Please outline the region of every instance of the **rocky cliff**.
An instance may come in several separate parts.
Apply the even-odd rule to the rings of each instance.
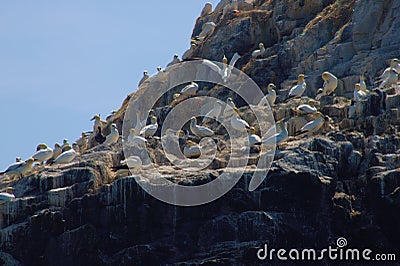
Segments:
[[[400,0],[365,1],[345,0],[246,0],[229,9],[222,2],[211,14],[198,18],[193,33],[193,38],[199,35],[204,23],[215,22],[215,30],[203,40],[197,41],[191,57],[212,59],[218,61],[225,55],[230,59],[236,51],[243,56],[236,66],[254,79],[262,89],[271,81],[278,85],[278,103],[273,110],[276,121],[291,115],[299,100],[287,104],[282,101],[294,79],[301,73],[308,74],[306,96],[314,98],[317,89],[322,86],[321,73],[329,70],[339,78],[339,86],[334,96],[324,97],[317,108],[331,119],[331,126],[315,136],[306,138],[295,137],[293,133],[299,129],[299,120],[291,119],[289,123],[290,140],[277,153],[267,178],[255,192],[248,192],[249,178],[255,170],[249,167],[235,188],[218,200],[199,207],[177,207],[163,203],[146,194],[131,176],[119,176],[112,170],[124,157],[121,142],[109,147],[99,145],[85,152],[71,163],[63,167],[49,166],[36,168],[30,176],[22,179],[0,181],[0,188],[13,187],[16,200],[0,203],[0,261],[11,264],[93,265],[222,264],[259,264],[255,252],[266,244],[275,247],[323,248],[335,244],[338,237],[345,237],[353,247],[369,248],[377,252],[395,253],[399,250],[400,228],[400,132],[400,95],[388,94],[386,112],[376,107],[376,96],[372,95],[363,105],[363,115],[351,120],[348,114],[354,86],[362,72],[367,78],[367,86],[372,89],[374,80],[386,66],[387,60],[400,55]],[[160,158],[161,148],[157,140],[150,140],[148,145],[152,158],[159,162],[161,170],[177,179],[188,178]],[[193,174],[191,179],[212,180],[225,163],[222,157],[212,168]],[[144,92],[143,88],[128,97],[114,118],[120,130],[129,100]],[[162,118],[172,97],[168,95],[159,101],[156,115]],[[259,41],[266,45],[265,57],[257,59],[251,58],[251,52],[258,47]],[[221,93],[221,88],[209,88],[208,94],[226,100],[230,93]],[[250,122],[251,116],[247,107],[239,103],[241,116]]]

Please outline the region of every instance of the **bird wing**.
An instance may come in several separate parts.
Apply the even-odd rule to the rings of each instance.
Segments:
[[[233,56],[231,60],[229,66],[229,68],[231,71],[237,62],[241,57],[237,52],[233,55]]]
[[[221,68],[217,65],[209,60],[205,59],[202,62],[202,64],[207,66],[211,68],[211,69],[219,74],[220,74],[221,70]]]

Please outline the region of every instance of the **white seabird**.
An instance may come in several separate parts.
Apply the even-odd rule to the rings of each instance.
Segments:
[[[87,148],[88,137],[86,132],[82,132],[81,135],[81,136],[77,141],[76,139],[76,144],[78,145],[81,152],[85,151]]]
[[[114,110],[112,112],[111,110],[110,116],[109,114],[106,118],[106,122],[109,123],[113,122],[115,115],[117,112],[118,111]]]
[[[37,152],[31,157],[37,162],[42,163],[52,158],[53,154],[53,150],[45,144],[39,144],[37,148]]]
[[[319,112],[316,113],[311,115],[315,119],[305,124],[300,130],[296,132],[296,136],[297,135],[308,133],[314,133],[321,129],[325,122],[325,117]]]
[[[199,16],[204,17],[212,13],[212,3],[208,2],[207,2],[203,8],[201,12],[201,15]]]
[[[6,192],[4,192],[0,193],[0,203],[5,202],[11,201],[11,200],[15,199],[15,195],[12,192],[13,189],[12,188],[8,188],[7,187]]]
[[[139,172],[142,168],[142,161],[140,157],[138,156],[131,156],[120,162],[122,166],[127,166],[129,169],[130,170],[135,173]]]
[[[365,82],[365,77],[364,75],[360,75],[360,83],[359,81],[360,85],[360,89],[364,92],[368,94],[370,92],[367,90],[367,86]]]
[[[194,51],[196,47],[196,46],[197,45],[192,43],[189,49],[185,51],[183,55],[182,56],[182,60],[185,60],[191,58]]]
[[[396,68],[391,67],[388,76],[382,82],[379,87],[379,89],[383,89],[387,87],[390,87],[394,85],[397,85],[398,81],[398,72],[394,69]]]
[[[62,151],[63,149],[64,151],[65,147],[70,146],[70,145],[67,139],[64,139],[63,141],[63,145],[61,147]]]
[[[138,136],[135,129],[133,128],[131,128],[130,131],[130,133],[128,137],[128,141],[127,144],[131,146],[135,146],[136,145],[141,146],[145,146],[145,145],[147,141],[144,137]]]
[[[386,79],[387,79],[390,74],[392,68],[394,68],[399,74],[400,70],[400,63],[399,59],[395,58],[391,60],[389,65],[390,65],[389,67],[385,69],[385,70],[379,78],[378,77],[377,83],[382,82]]]
[[[94,134],[98,129],[100,127],[102,131],[107,125],[107,121],[101,120],[101,118],[99,114],[95,114],[91,120],[92,122],[94,119],[93,129]]]
[[[338,85],[338,80],[336,76],[329,72],[325,72],[322,74],[322,78],[324,81],[322,93],[318,94],[317,93],[316,100],[320,100],[322,96],[327,96],[333,93],[336,89]]]
[[[69,163],[73,160],[74,160],[77,155],[76,151],[70,146],[68,146],[64,149],[66,150],[58,156],[54,161],[54,164],[65,164]]]
[[[202,64],[209,66],[212,70],[216,72],[221,76],[222,80],[226,83],[230,79],[232,71],[236,63],[241,57],[238,53],[235,53],[232,58],[229,64],[228,65],[228,60],[225,55],[222,62],[223,64],[222,70],[218,65],[217,65],[209,60],[206,59],[202,61]]]
[[[259,43],[259,49],[252,52],[252,57],[255,58],[259,57],[263,57],[266,51],[266,50],[263,43]]]
[[[51,160],[53,161],[62,153],[62,149],[60,144],[59,143],[55,143],[53,151],[53,154]]]
[[[185,156],[186,157],[192,159],[199,158],[201,155],[201,151],[200,146],[196,143],[190,140],[189,139],[186,143],[185,147],[184,145],[183,153]]]
[[[179,58],[178,54],[174,54],[173,59],[170,63],[167,64],[167,67],[169,67],[176,64],[180,63],[181,61]]]
[[[148,137],[152,137],[156,133],[158,128],[157,117],[155,116],[151,116],[151,124],[146,126],[142,129],[141,130],[139,134],[141,136]]]
[[[3,174],[12,175],[19,175],[22,177],[31,170],[32,166],[33,162],[34,164],[34,160],[33,158],[29,158],[28,160],[15,163],[11,164],[5,171],[1,172],[0,171],[0,175],[5,175]]]
[[[299,98],[302,96],[306,89],[305,75],[304,74],[300,74],[298,77],[297,85],[293,86],[290,90],[288,95],[284,102],[286,102],[291,99],[295,98]]]
[[[273,146],[275,143],[277,146],[287,140],[289,135],[287,128],[287,118],[284,118],[284,119],[278,122],[277,125],[279,128],[279,133],[277,132],[273,135],[269,137],[266,139],[262,140],[261,144],[265,146]]]
[[[144,71],[143,73],[143,77],[142,78],[139,82],[138,87],[140,87],[144,82],[150,78],[148,71]]]
[[[236,130],[238,131],[242,131],[244,129],[250,129],[250,127],[248,123],[244,120],[239,117],[239,112],[237,108],[234,108],[234,112],[235,111],[231,118],[230,122],[232,127]]]
[[[115,143],[118,142],[120,134],[119,136],[119,134],[117,126],[114,122],[111,126],[111,131],[106,137],[106,139],[103,144],[106,145],[110,145]]]
[[[217,25],[213,22],[208,22],[202,25],[202,29],[201,33],[196,37],[201,40],[207,37],[207,36],[212,34],[216,26]]]
[[[270,83],[267,87],[267,93],[262,99],[258,105],[259,106],[265,106],[267,102],[268,103],[270,107],[274,106],[277,96],[277,94],[275,90],[276,86],[272,83]]]
[[[192,133],[201,138],[206,137],[210,137],[214,135],[214,132],[210,129],[204,126],[201,126],[197,125],[197,121],[196,117],[192,117],[191,120],[190,127],[190,131],[191,129]]]
[[[189,85],[185,86],[180,92],[180,96],[188,97],[193,96],[195,96],[199,88],[199,85],[196,83],[192,81]]]
[[[250,147],[252,147],[260,144],[261,143],[261,139],[256,133],[256,131],[254,127],[250,127],[248,136]]]
[[[353,100],[356,102],[366,101],[368,97],[368,96],[365,92],[361,90],[361,85],[359,83],[355,84],[355,86],[353,96],[354,96]]]
[[[300,114],[313,114],[317,112],[317,110],[314,105],[315,101],[311,99],[308,102],[308,104],[304,104],[300,105],[296,108],[296,112]]]
[[[214,103],[214,107],[207,113],[203,119],[202,123],[204,123],[209,119],[214,119],[218,120],[219,117],[221,113],[222,109],[222,105],[219,101],[215,101]]]

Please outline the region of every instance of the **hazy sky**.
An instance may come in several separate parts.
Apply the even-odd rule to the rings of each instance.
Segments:
[[[92,126],[90,119],[95,113],[100,113],[104,118],[112,110],[118,109],[127,95],[135,90],[144,70],[154,73],[159,65],[164,67],[171,60],[174,53],[181,55],[189,46],[191,33],[196,19],[207,1],[212,2],[214,6],[220,1],[200,0],[185,0],[163,1],[157,0],[137,1],[127,0],[117,1],[101,0],[69,1],[15,1],[7,0],[0,3],[0,107],[2,122],[0,137],[0,169],[3,169],[19,156],[26,159],[33,154],[38,143],[45,143],[51,146],[65,138],[69,139],[71,143],[77,139],[82,131],[91,130]]]

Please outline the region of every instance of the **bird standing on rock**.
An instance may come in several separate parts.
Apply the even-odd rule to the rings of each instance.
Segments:
[[[58,156],[54,161],[54,163],[55,165],[60,164],[65,164],[69,163],[73,160],[74,160],[77,155],[76,151],[70,146],[66,146],[68,147],[65,147],[65,151]]]
[[[317,94],[316,99],[316,100],[320,100],[322,96],[327,96],[333,93],[336,89],[338,85],[338,80],[336,76],[329,72],[325,72],[322,74],[322,78],[324,81],[323,87],[322,89],[322,93]]]
[[[190,129],[194,135],[195,134],[198,137],[202,138],[205,137],[210,137],[214,135],[214,132],[210,129],[206,127],[197,125],[197,121],[196,117],[193,117],[191,118]]]
[[[300,105],[296,108],[296,112],[300,114],[313,114],[317,112],[317,110],[314,105],[315,101],[315,100],[310,99],[308,102],[308,104],[304,104]]]
[[[180,63],[181,61],[179,58],[178,54],[174,54],[173,59],[170,63],[167,64],[167,67],[169,67],[176,64]]]
[[[355,84],[354,92],[354,96],[353,100],[356,102],[366,101],[368,97],[368,96],[363,90],[362,92],[361,86],[358,82],[357,84]]]
[[[284,118],[284,119],[278,122],[279,132],[276,132],[274,135],[270,136],[266,139],[262,140],[262,141],[260,144],[268,147],[272,146],[276,144],[277,146],[281,144],[287,140],[289,136],[289,134],[287,128],[287,124],[288,118]]]
[[[277,94],[275,90],[276,86],[272,83],[270,83],[267,87],[267,93],[262,99],[258,105],[259,106],[265,106],[267,102],[268,103],[270,107],[274,106],[277,96]]]
[[[110,145],[115,143],[118,142],[120,134],[119,136],[119,134],[117,126],[114,122],[111,126],[111,131],[106,137],[106,139],[103,144],[106,145]]]
[[[143,73],[143,77],[142,78],[139,82],[138,87],[140,87],[144,82],[150,78],[148,71],[144,71]]]
[[[186,155],[184,156],[190,159],[195,159],[200,157],[201,155],[201,151],[200,146],[196,143],[190,140],[188,140],[183,150],[183,154]]]
[[[256,131],[254,127],[250,127],[248,136],[250,147],[252,147],[257,146],[260,142],[261,144],[261,139],[256,133]]]
[[[306,89],[307,85],[305,81],[305,77],[307,77],[303,74],[300,74],[298,77],[297,85],[296,85],[291,88],[287,97],[284,101],[285,102],[289,101],[290,99],[299,98],[302,96]]]
[[[318,112],[314,114],[312,114],[312,116],[314,119],[303,126],[300,130],[296,132],[296,135],[299,135],[307,133],[315,133],[320,129],[321,129],[325,122],[325,118],[322,113]]]
[[[36,162],[43,163],[48,160],[52,158],[53,154],[53,150],[45,144],[39,144],[37,148],[37,151],[32,157]]]
[[[151,116],[151,124],[147,126],[146,126],[142,129],[141,130],[139,134],[140,136],[149,137],[153,137],[156,132],[157,132],[158,128],[157,117],[155,116]]]
[[[0,175],[5,175],[3,174],[12,175],[18,175],[22,178],[24,175],[30,171],[34,162],[34,160],[33,158],[29,158],[28,160],[15,163],[11,164],[5,171],[1,172],[0,171]]]
[[[260,43],[259,45],[259,49],[252,52],[252,57],[254,58],[263,57],[266,51],[266,50],[263,43]]]
[[[244,129],[250,129],[250,127],[248,123],[244,120],[239,117],[239,112],[237,108],[234,108],[234,113],[231,118],[230,122],[232,127],[236,130],[238,131],[242,131]]]

